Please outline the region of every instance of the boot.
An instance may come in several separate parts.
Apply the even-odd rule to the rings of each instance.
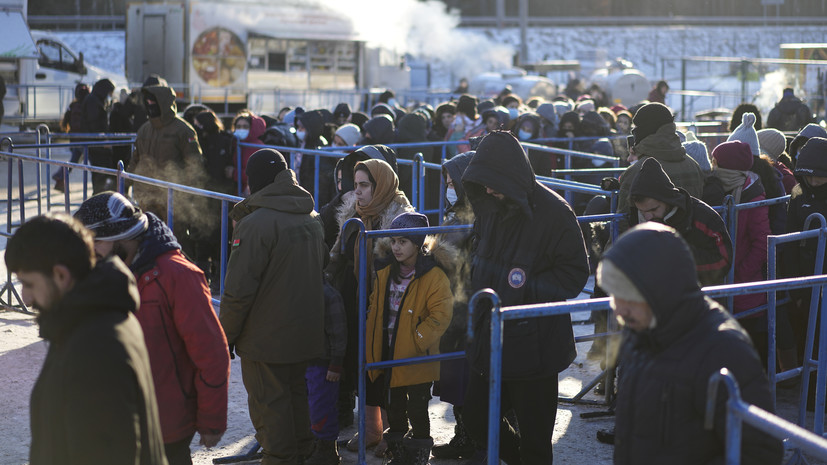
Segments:
[[[365,429],[366,435],[366,449],[372,448],[378,445],[382,438],[383,428],[380,407],[376,406],[366,406],[365,414],[366,416],[366,425]],[[358,431],[347,443],[346,447],[348,451],[357,452],[358,450]]]
[[[335,440],[318,440],[314,452],[304,462],[305,465],[337,465],[341,462],[341,458],[338,452],[337,444]]]
[[[411,463],[407,455],[407,451],[404,443],[410,439],[404,437],[406,433],[398,432],[391,432],[389,431],[383,435],[387,445],[387,449],[383,463],[389,465],[410,465]]]
[[[433,445],[433,438],[427,438],[419,439],[411,438],[405,438],[403,444],[407,460],[406,465],[427,465],[429,462]]]
[[[456,419],[455,434],[453,438],[446,444],[440,445],[433,447],[433,454],[435,458],[444,459],[453,459],[468,458],[472,457],[475,451],[475,447],[466,430],[461,411],[461,408],[454,407],[454,414]]]

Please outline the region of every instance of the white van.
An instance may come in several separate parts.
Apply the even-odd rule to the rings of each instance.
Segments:
[[[128,86],[125,76],[117,76],[83,62],[83,54],[73,50],[55,36],[47,32],[29,30],[21,11],[0,11],[0,29],[4,32],[0,37],[0,76],[5,82],[7,90],[3,103],[4,111],[3,124],[24,127],[32,127],[40,123],[47,123],[53,128],[57,128],[62,117],[73,97],[76,84],[82,82],[92,86],[98,79],[109,78],[115,83],[116,88]]]

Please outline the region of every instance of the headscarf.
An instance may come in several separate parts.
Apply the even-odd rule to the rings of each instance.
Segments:
[[[356,202],[356,210],[365,226],[366,230],[371,230],[380,225],[382,214],[392,202],[408,206],[409,203],[403,192],[398,189],[399,181],[396,174],[387,162],[377,159],[371,159],[358,162],[354,168],[354,175],[359,166],[363,165],[367,168],[375,182],[375,186],[372,191],[372,200],[365,206],[361,206]],[[373,261],[373,241],[369,238],[366,242],[367,250],[367,261],[369,268]],[[355,270],[358,277],[358,266],[359,248],[357,243],[355,249]]]

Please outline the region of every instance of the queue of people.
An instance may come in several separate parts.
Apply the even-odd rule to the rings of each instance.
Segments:
[[[671,109],[655,98],[631,109],[597,107],[588,94],[546,102],[505,93],[488,102],[463,93],[455,102],[406,109],[387,91],[367,116],[340,103],[333,111],[286,108],[273,118],[244,110],[235,116],[228,132],[212,110],[194,107],[178,117],[174,89],[156,75],[138,92],[146,115],[127,166],[130,172],[225,193],[241,193],[245,198],[230,211],[233,229],[219,317],[212,310],[209,277],[216,277],[219,246],[213,223],[221,208],[190,195],[175,196],[175,224],[165,225],[166,199],[138,182],[132,186],[133,201],[101,184],[72,217],[48,214],[25,223],[8,243],[5,262],[23,283],[23,299],[40,311],[41,335],[53,342],[32,399],[32,463],[49,463],[53,455],[84,464],[111,453],[141,464],[190,464],[190,445],[196,432],[207,448],[218,444],[226,428],[230,359],[239,356],[250,416],[265,464],[338,465],[341,448],[356,450],[358,438],[338,438],[341,429],[353,423],[360,311],[365,311],[367,363],[466,350],[465,359],[368,371],[365,444],[395,465],[426,464],[433,457],[486,462],[490,307],[472,308],[473,340],[465,341],[468,298],[479,289],[494,288],[504,306],[564,301],[578,297],[592,272],[597,278],[596,295],[608,295],[623,329],[621,349],[609,366],[620,366],[615,437],[615,463],[704,463],[723,457],[725,428],[719,421],[711,431],[703,428],[706,380],[719,368],[728,367],[740,382],[745,400],[772,412],[766,375],[766,317],[762,312],[736,322],[739,313],[766,303],[764,294],[739,296],[729,310],[703,296],[700,286],[723,283],[734,266],[735,283],[765,279],[767,235],[802,230],[805,217],[825,202],[827,132],[811,123],[787,144],[782,132],[761,129],[757,114],[746,111],[726,142],[710,148],[694,134],[678,132]],[[509,321],[503,333],[503,378],[500,458],[507,463],[552,463],[559,375],[577,355],[569,315]],[[526,141],[621,158],[627,170],[606,185],[618,190],[623,235],[612,245],[595,227],[581,228],[575,215],[601,203],[585,197],[572,205],[534,177],[549,176],[561,160],[546,151],[523,149]],[[413,156],[386,143],[429,141],[462,141],[442,164],[441,180],[426,179],[426,208],[445,198],[445,218],[414,212],[409,177],[397,161]],[[779,312],[778,360],[784,370],[803,358],[802,326],[810,295],[801,294]],[[715,209],[729,194],[737,204],[781,196],[792,192],[789,208],[758,207],[739,212],[737,231],[729,231]],[[782,443],[745,425],[743,449],[753,463],[780,463]],[[428,409],[432,394],[453,405],[456,427],[450,443],[434,445]],[[815,244],[783,250],[783,276],[800,276],[813,272]],[[91,350],[107,350],[107,357],[84,368],[85,378],[66,371]],[[368,230],[398,230],[398,235],[367,240],[361,251],[354,217]],[[421,231],[436,223],[473,225],[471,231],[431,235]],[[104,83],[93,87],[88,106],[102,112],[98,101],[114,90]],[[344,146],[341,158],[307,156],[302,150]],[[75,418],[99,395],[110,413]],[[242,145],[240,164],[235,156],[238,143],[295,148],[291,153]],[[368,288],[368,308],[359,309],[359,284]],[[104,447],[97,444],[106,433],[118,438]],[[435,149],[425,161],[441,163]],[[68,246],[53,251],[56,239]],[[101,393],[101,385],[121,391]]]

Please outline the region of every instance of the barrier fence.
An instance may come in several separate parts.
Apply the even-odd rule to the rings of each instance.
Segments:
[[[4,138],[0,144],[8,147],[8,151],[0,152],[0,156],[8,160],[7,206],[7,222],[6,231],[0,234],[9,237],[13,226],[13,179],[14,165],[16,161],[18,174],[18,198],[20,223],[25,222],[25,199],[23,163],[28,161],[37,165],[36,173],[38,213],[41,214],[42,182],[40,174],[40,165],[46,165],[47,179],[52,165],[60,168],[65,182],[64,201],[62,205],[68,213],[71,207],[70,184],[68,180],[69,169],[74,168],[83,170],[84,180],[89,172],[113,175],[117,180],[118,191],[124,192],[125,181],[139,182],[166,189],[168,194],[167,222],[172,228],[174,215],[172,196],[174,191],[205,197],[221,201],[221,237],[220,290],[223,294],[223,278],[226,270],[227,250],[227,216],[230,202],[241,201],[240,197],[218,193],[157,180],[125,172],[121,163],[116,170],[54,160],[50,160],[50,149],[58,147],[83,147],[88,156],[88,148],[100,145],[132,144],[131,135],[118,135],[122,141],[89,141],[59,144],[22,144],[15,146],[9,138]],[[463,353],[442,354],[434,358],[426,357],[415,359],[388,361],[366,365],[364,354],[364,311],[360,311],[360,337],[359,372],[364,375],[368,370],[462,357]],[[827,230],[824,219],[820,218],[820,229],[769,238],[770,279],[775,276],[774,249],[779,243],[818,237],[819,241],[818,257],[822,257]],[[572,192],[578,192],[609,196],[611,200],[611,211],[615,210],[617,202],[617,191],[604,191],[594,185],[563,179],[538,177],[538,181],[552,188]],[[772,363],[768,371],[775,400],[775,383],[799,375],[803,378],[815,371],[821,376],[827,373],[820,365],[827,357],[821,356],[817,360],[805,359],[804,366],[775,376],[774,351],[771,351]],[[412,185],[423,194],[415,196],[419,207],[424,206],[424,178],[426,170],[441,170],[441,165],[426,163],[419,159],[408,160],[413,168]],[[737,212],[743,209],[785,202],[789,197],[784,197],[734,206],[730,200],[721,208],[733,232],[737,226]],[[360,464],[364,462],[364,377],[360,375],[360,413],[359,417],[360,441]],[[611,214],[577,218],[581,222],[610,221],[612,225],[612,238],[617,236],[618,223],[625,215]],[[607,310],[609,306],[600,299],[594,299],[589,301],[565,304],[572,306],[570,311]],[[772,304],[768,303],[768,324],[770,344],[775,344],[775,292],[767,291]],[[282,147],[275,148],[310,154],[317,160],[322,156],[343,157],[344,153],[333,153],[329,150],[311,150]],[[390,236],[395,233],[388,231],[365,231],[361,221],[353,219],[349,222],[358,222],[360,230],[359,240],[363,241],[370,237]],[[367,308],[366,281],[363,275],[360,279],[359,297],[360,309]],[[812,340],[815,329],[815,312],[811,310],[810,316],[811,322],[808,332],[808,354],[812,353]],[[467,229],[471,226],[426,228],[428,233],[443,233]],[[732,292],[723,292],[721,296],[733,296],[745,289],[758,292],[751,283],[732,287]],[[590,157],[594,154],[577,153],[560,149],[537,146],[543,151],[562,153],[569,157],[586,155]],[[815,426],[823,431],[824,382],[817,385],[817,392],[821,393],[821,422]],[[819,290],[823,287],[813,284],[811,308],[817,305]],[[14,153],[13,149],[37,149],[37,156]],[[9,275],[5,288],[10,295],[20,301],[12,285]],[[361,241],[360,270],[367,270],[362,260],[366,260],[364,245]],[[47,180],[47,211],[52,208],[49,184]],[[318,193],[319,162],[315,164],[316,192]],[[579,342],[605,336],[604,334],[578,338]],[[112,135],[83,135],[89,138],[104,138]],[[47,141],[56,136],[65,137],[70,135],[49,135],[47,130]],[[83,196],[85,200],[88,187],[84,181]],[[804,414],[800,413],[799,423],[803,425]],[[822,263],[818,263],[816,268],[819,275]],[[221,303],[213,298],[213,303],[216,307]],[[442,144],[443,158],[447,144]],[[397,148],[404,145],[415,146],[415,144],[397,144]],[[736,244],[733,236],[733,257]],[[776,282],[789,284],[788,279]],[[597,158],[601,161],[617,161]],[[432,143],[438,147],[441,143]],[[574,169],[570,174],[577,174]]]

